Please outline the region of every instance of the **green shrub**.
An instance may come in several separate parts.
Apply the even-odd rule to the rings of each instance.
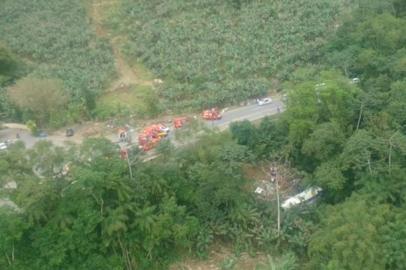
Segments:
[[[37,126],[35,122],[31,120],[29,120],[26,122],[26,126],[30,129],[31,134],[35,135],[36,134],[38,130]]]

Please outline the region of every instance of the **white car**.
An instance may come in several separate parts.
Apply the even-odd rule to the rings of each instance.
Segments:
[[[260,106],[264,105],[269,104],[272,102],[272,98],[268,97],[267,98],[259,99],[256,100],[258,105]]]
[[[6,143],[0,143],[0,150],[6,150],[8,147]]]

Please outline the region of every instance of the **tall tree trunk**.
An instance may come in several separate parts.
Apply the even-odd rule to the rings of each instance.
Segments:
[[[363,111],[363,103],[361,103],[359,116],[357,124],[356,130],[358,130],[360,125],[361,120]]]

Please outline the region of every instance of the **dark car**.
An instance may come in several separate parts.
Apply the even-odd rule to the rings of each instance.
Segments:
[[[38,131],[37,133],[37,137],[41,138],[45,138],[48,137],[48,136],[47,132],[43,131]]]
[[[74,135],[74,130],[72,128],[68,128],[66,131],[66,137],[70,137]]]

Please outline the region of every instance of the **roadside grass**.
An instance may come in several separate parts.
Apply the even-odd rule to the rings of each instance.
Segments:
[[[144,119],[157,116],[162,111],[162,107],[159,101],[157,91],[152,86],[139,84],[140,85],[133,85],[127,86],[112,92],[107,92],[98,99],[96,110],[96,117],[103,119],[116,116],[130,116]]]
[[[128,63],[136,72],[137,77],[141,82],[144,81],[152,81],[155,77],[153,73],[143,64],[135,61],[136,60],[129,60]]]

